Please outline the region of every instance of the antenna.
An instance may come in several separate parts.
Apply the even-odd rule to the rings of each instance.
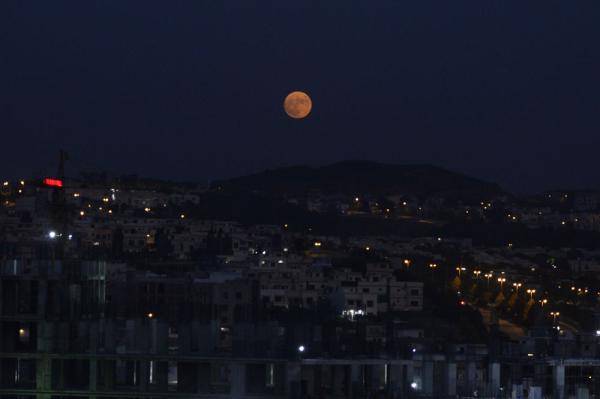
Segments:
[[[57,177],[62,180],[64,180],[65,176],[65,161],[69,160],[68,153],[62,149],[60,149],[59,152],[59,161],[58,166]]]

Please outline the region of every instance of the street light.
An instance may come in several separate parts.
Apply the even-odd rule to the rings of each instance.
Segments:
[[[517,294],[519,290],[519,289],[522,285],[522,283],[513,283],[513,285],[516,289]]]
[[[548,303],[548,299],[543,299],[539,301],[541,302],[540,303],[542,307],[547,303]]]
[[[533,299],[533,295],[535,294],[536,290],[534,289],[527,289],[526,293],[527,292],[529,295],[530,293],[530,298]]]
[[[560,317],[560,312],[550,312],[550,314],[553,318],[553,322],[555,325],[556,321],[556,319],[559,315]]]
[[[500,277],[496,280],[500,283],[501,289],[502,290],[503,288],[503,283],[506,282],[506,278],[504,277]]]
[[[492,272],[484,274],[484,278],[485,276],[487,280],[487,284],[489,288],[489,283],[490,279],[493,275],[493,273]]]
[[[298,347],[298,352],[303,353],[305,350],[305,346],[301,345]]]
[[[474,270],[473,273],[475,274],[476,278],[479,278],[479,276],[481,273],[481,271],[479,270]]]

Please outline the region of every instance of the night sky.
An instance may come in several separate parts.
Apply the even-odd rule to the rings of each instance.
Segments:
[[[0,5],[0,131],[2,135],[0,174],[11,177],[29,176],[54,170],[59,147],[71,152],[70,170],[94,169],[156,177],[203,181],[292,164],[323,164],[345,159],[366,159],[398,163],[431,163],[499,183],[512,191],[527,192],[552,188],[600,188],[598,153],[600,141],[600,1],[426,0],[269,0],[109,1],[1,0]],[[312,95],[313,113],[305,120],[291,120],[282,110],[282,101],[288,92],[301,89]]]

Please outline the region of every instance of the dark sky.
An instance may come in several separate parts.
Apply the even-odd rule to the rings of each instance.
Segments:
[[[58,147],[65,147],[72,155],[71,169],[98,169],[149,176],[199,180],[249,173],[264,168],[301,163],[322,164],[344,159],[365,159],[401,163],[431,163],[497,182],[514,191],[530,191],[556,187],[600,187],[600,169],[597,155],[600,145],[600,1],[596,0],[412,0],[164,0],[40,1],[1,0],[0,5],[0,129],[2,136],[1,174],[9,176],[30,175],[52,170]],[[291,90],[305,90],[314,99],[313,113],[306,120],[290,120],[281,109],[284,96]]]

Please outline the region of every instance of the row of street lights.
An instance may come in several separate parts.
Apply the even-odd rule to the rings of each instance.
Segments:
[[[496,279],[500,285],[501,290],[503,290],[503,286],[507,279],[505,276],[501,276]],[[530,299],[532,300],[537,291],[536,289],[530,288],[526,289],[526,293],[530,295]],[[488,287],[490,280],[493,276],[493,270],[483,274],[487,281]],[[519,290],[524,284],[520,282],[514,282],[512,285],[515,289],[518,295]],[[457,271],[459,278],[463,272],[467,271],[466,267],[459,266],[455,270]],[[478,280],[483,271],[477,269],[472,271]],[[548,298],[544,298],[539,300],[540,305],[543,307],[548,303]],[[551,312],[550,315],[553,316],[554,322],[555,322],[560,313],[558,312]],[[438,267],[437,263],[430,263],[429,268],[433,270]],[[409,259],[405,259],[403,263],[408,266],[412,263]]]
[[[497,278],[497,280],[500,285],[500,289],[503,290],[504,283],[506,283],[508,279],[504,276],[504,272],[502,272],[500,277]],[[457,266],[455,269],[460,279],[463,272],[467,272],[467,268],[462,266]],[[486,278],[488,287],[491,279],[495,273],[492,271],[487,272],[482,275]],[[530,300],[534,301],[533,300],[535,293],[536,295],[537,290],[533,288],[528,288],[525,292],[530,295]],[[519,282],[511,283],[517,294],[524,283]],[[560,313],[561,312],[553,312],[555,311],[549,313],[553,318],[553,324],[556,324],[556,320]],[[538,301],[542,308],[550,301],[546,298],[543,298]],[[482,274],[481,270],[475,269],[473,273],[478,280]],[[438,263],[429,263],[429,268],[434,270],[438,267]],[[403,263],[408,267],[413,262],[408,259],[404,259]],[[598,332],[600,333],[600,329]]]
[[[503,288],[503,284],[507,281],[507,277],[501,276],[496,279],[500,285],[501,291]],[[526,289],[526,293],[530,295],[530,299],[532,300],[537,291],[536,289],[530,288]],[[524,284],[520,282],[514,282],[512,285],[518,294],[519,290]],[[490,280],[493,276],[493,271],[489,271],[488,273],[484,273],[483,276],[487,279],[488,287]],[[553,323],[556,324],[556,319],[560,314],[560,312],[550,312],[550,314],[553,318]],[[543,308],[549,301],[546,297],[538,301]],[[465,267],[459,267],[456,267],[459,277],[461,276],[461,272],[467,271]],[[474,270],[473,273],[476,277],[478,279],[482,272],[481,270]]]
[[[503,289],[503,284],[507,281],[507,277],[501,276],[496,279],[500,285],[501,289]],[[490,273],[485,273],[484,276],[487,280],[489,287],[489,282],[493,275],[493,271],[488,272]],[[516,288],[515,289],[517,293],[523,284],[519,282],[515,282],[511,285]],[[530,296],[533,300],[533,296],[536,292],[536,289],[527,289],[526,291]],[[467,271],[465,267],[456,267],[459,277],[461,276],[461,272]],[[482,272],[481,270],[474,270],[473,273],[476,277],[478,279]],[[548,302],[545,300],[544,304]]]

